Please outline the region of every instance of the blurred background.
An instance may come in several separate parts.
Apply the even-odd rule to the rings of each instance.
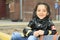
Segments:
[[[18,20],[26,22],[31,20],[31,19],[33,12],[34,8],[38,2],[44,2],[49,4],[50,5],[51,13],[51,18],[54,20],[60,20],[60,0],[0,0],[0,19],[7,19],[5,20],[9,19],[13,21],[14,19],[14,21],[18,21]]]
[[[53,21],[56,26],[57,29],[60,35],[60,30],[59,32],[60,26],[60,0],[0,0],[0,31],[5,33],[10,34],[16,30],[18,30],[18,32],[22,32],[22,31],[25,26],[26,28],[29,21],[30,21],[32,17],[33,11],[35,7],[38,2],[44,2],[49,4],[50,6],[51,11],[50,9],[51,13],[51,17]],[[6,31],[7,31],[7,32],[6,33]]]

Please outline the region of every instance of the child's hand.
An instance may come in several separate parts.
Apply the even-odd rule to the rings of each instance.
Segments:
[[[39,30],[34,32],[34,36],[37,37],[40,35],[44,35],[44,31],[43,30]]]
[[[44,35],[44,31],[43,30],[39,30],[39,35]]]
[[[39,32],[40,31],[35,31],[33,35],[36,37],[38,37],[40,35]]]

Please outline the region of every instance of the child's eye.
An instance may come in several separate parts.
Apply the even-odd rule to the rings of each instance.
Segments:
[[[38,10],[39,13],[41,10]]]
[[[46,12],[46,10],[43,10],[43,12]]]

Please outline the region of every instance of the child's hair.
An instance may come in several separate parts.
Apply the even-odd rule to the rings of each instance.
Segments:
[[[42,4],[46,6],[47,8],[47,12],[50,14],[46,16],[49,18],[51,14],[49,5],[47,3],[43,3],[39,2],[36,6],[33,12],[33,16],[32,19],[37,17],[36,13],[38,5]]]

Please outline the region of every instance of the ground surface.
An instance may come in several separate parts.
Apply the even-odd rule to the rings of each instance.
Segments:
[[[4,20],[0,20],[0,32],[5,32],[3,33],[11,34],[15,31],[22,32],[22,30],[25,28],[23,27],[27,27],[28,22],[13,22]],[[60,34],[60,21],[53,21],[53,22],[55,25],[59,34]]]

